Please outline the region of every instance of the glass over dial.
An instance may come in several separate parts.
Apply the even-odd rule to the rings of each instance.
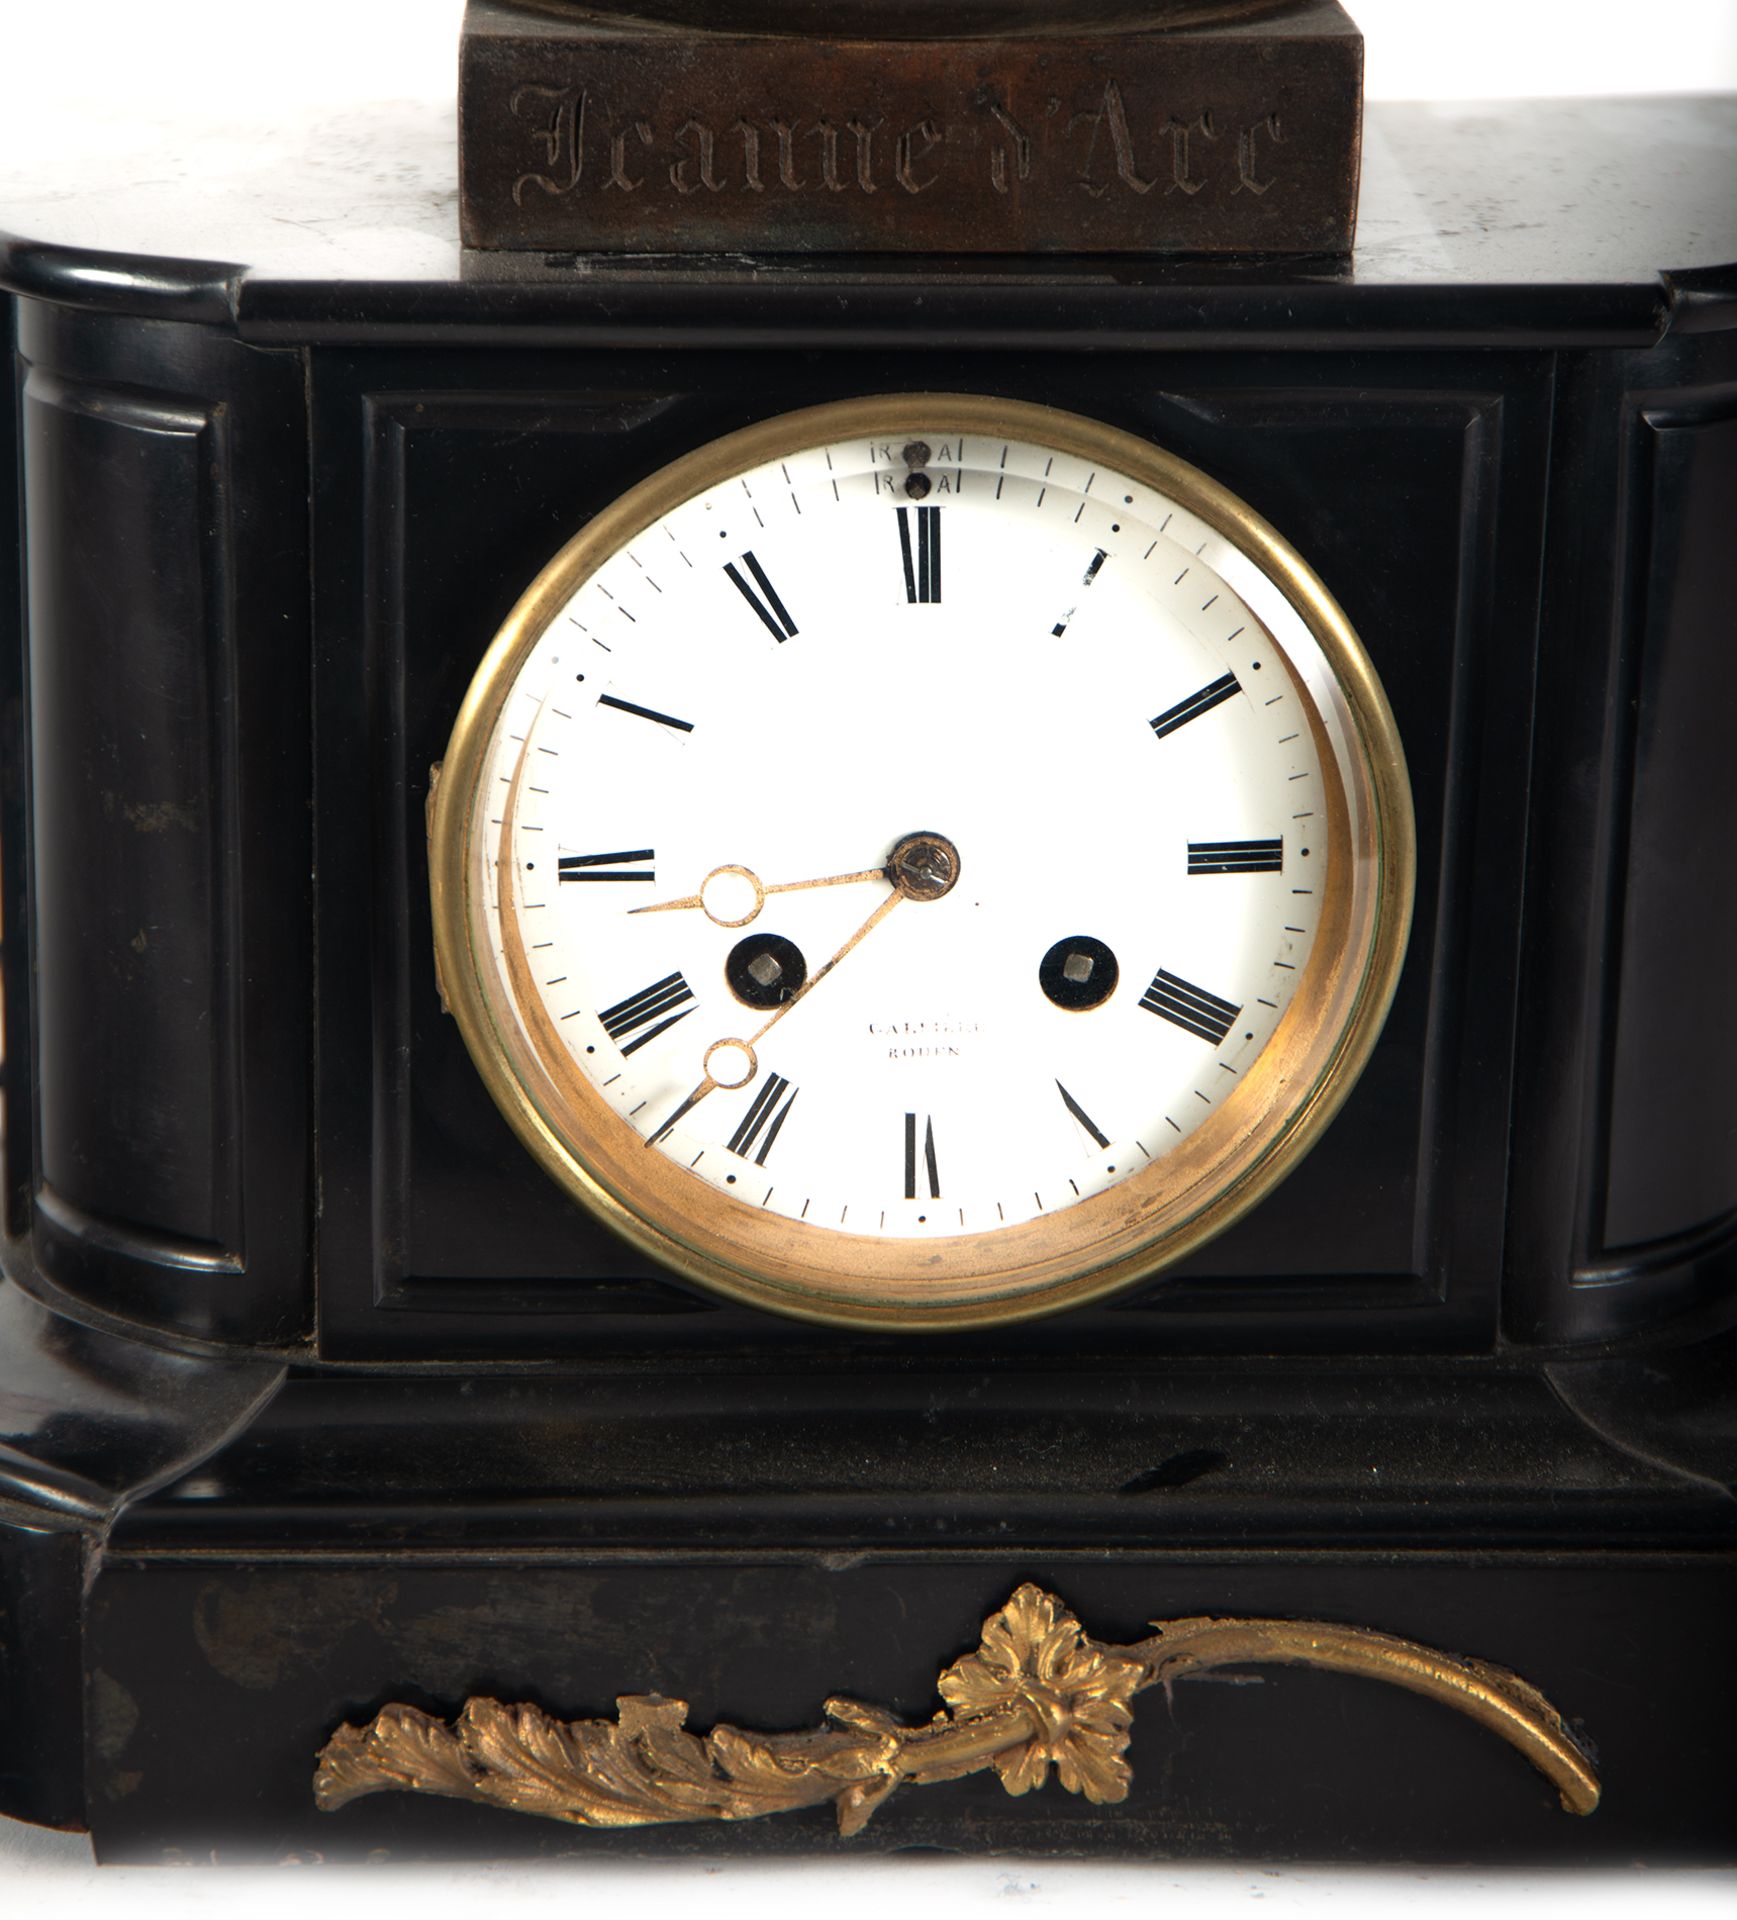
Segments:
[[[1378,685],[1344,619],[1301,561],[1243,505],[1183,464],[1096,423],[1002,401],[920,397],[844,404],[773,422],[702,450],[629,494],[563,550],[532,586],[478,672],[438,788],[433,874],[442,975],[472,1051],[503,1111],[568,1190],[692,1278],[785,1310],[832,1320],[938,1326],[1046,1311],[1155,1269],[1250,1205],[1305,1149],[1361,1066],[1389,998],[1410,908],[1411,831],[1402,760]]]

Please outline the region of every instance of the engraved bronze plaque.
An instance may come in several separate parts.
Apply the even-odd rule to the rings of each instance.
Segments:
[[[468,247],[647,252],[1221,255],[1348,253],[1354,229],[1361,118],[1362,37],[1336,0],[1157,0],[1036,8],[1024,0],[975,0],[960,9],[884,0],[821,9],[810,0],[641,0],[632,12],[538,0],[469,0],[460,81],[462,230]]]

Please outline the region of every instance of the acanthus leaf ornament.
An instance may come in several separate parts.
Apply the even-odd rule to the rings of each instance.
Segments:
[[[1049,1595],[1027,1583],[985,1625],[982,1647],[943,1673],[937,1687],[961,1725],[1021,1707],[1035,1725],[1029,1739],[996,1755],[993,1765],[1010,1795],[1042,1787],[1052,1762],[1064,1788],[1099,1803],[1124,1800],[1133,1776],[1123,1756],[1132,1724],[1131,1697],[1142,1683],[1142,1665],[1106,1652],[1087,1641],[1078,1622]]]
[[[808,1732],[765,1735],[721,1725],[702,1738],[686,1728],[687,1704],[658,1696],[623,1696],[615,1720],[560,1721],[533,1705],[471,1699],[451,1726],[406,1705],[388,1705],[368,1725],[338,1728],[319,1756],[314,1788],[317,1805],[331,1813],[372,1792],[403,1790],[465,1799],[597,1829],[750,1818],[831,1803],[842,1835],[856,1835],[900,1784],[929,1785],[993,1768],[1011,1796],[1043,1787],[1052,1765],[1063,1788],[1100,1804],[1122,1801],[1133,1781],[1126,1759],[1134,1694],[1208,1668],[1268,1663],[1299,1665],[1381,1679],[1456,1708],[1505,1738],[1554,1784],[1566,1811],[1590,1815],[1601,1797],[1598,1776],[1559,1713],[1538,1690],[1503,1667],[1454,1657],[1374,1630],[1322,1622],[1191,1618],[1155,1623],[1151,1638],[1123,1647],[1094,1642],[1056,1597],[1027,1582],[984,1625],[981,1646],[946,1669],[937,1685],[947,1707],[926,1724],[911,1727],[872,1706],[836,1697],[825,1702],[826,1724]]]

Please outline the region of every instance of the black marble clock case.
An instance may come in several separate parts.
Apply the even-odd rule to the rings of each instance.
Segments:
[[[93,1830],[104,1858],[785,1849],[935,1846],[1239,1857],[1618,1861],[1732,1857],[1725,1733],[1737,1702],[1737,1398],[1729,1326],[1737,1306],[1736,894],[1737,282],[1730,274],[1522,285],[1274,271],[627,262],[417,284],[249,280],[175,259],[109,261],[22,243],[7,256],[17,463],[0,463],[1,698],[6,1283],[0,1302],[0,1811]],[[674,1283],[560,1198],[494,1111],[435,991],[422,823],[429,776],[482,648],[530,575],[600,506],[675,455],[768,414],[844,395],[918,389],[998,392],[1115,421],[1186,457],[1248,499],[1312,560],[1366,640],[1409,753],[1421,842],[1416,932],[1388,1030],[1345,1112],[1287,1185],[1188,1265],[1108,1305],[1002,1333],[922,1340],[834,1334],[715,1302]],[[1506,1663],[1547,1691],[1600,1751],[1606,1804],[1581,1822],[1488,1735],[1404,1694],[1322,1674],[1269,1672],[1257,1688],[1187,1688],[1137,1720],[1129,1805],[1005,1795],[992,1775],[898,1799],[859,1841],[839,1841],[824,1810],[746,1826],[600,1835],[393,1794],[323,1817],[309,1794],[315,1752],[335,1726],[397,1698],[447,1713],[478,1691],[579,1716],[648,1690],[690,1700],[693,1725],[806,1726],[834,1691],[926,1716],[938,1672],[1022,1578],[1051,1586],[1106,1640],[1186,1612],[1317,1615]]]

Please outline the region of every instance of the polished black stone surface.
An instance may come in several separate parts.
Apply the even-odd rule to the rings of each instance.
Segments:
[[[1144,1704],[1129,1805],[1007,1798],[990,1778],[899,1801],[865,1844],[1285,1859],[1730,1860],[1726,1735],[1737,1699],[1729,1630],[1737,1537],[1737,1162],[1730,1152],[1737,1015],[1720,991],[1729,939],[1732,423],[1737,411],[1737,108],[1729,100],[1373,110],[1359,252],[1350,268],[715,261],[466,260],[456,244],[443,106],[179,133],[127,174],[24,159],[0,186],[5,328],[17,378],[0,388],[0,617],[0,871],[7,1062],[0,1354],[0,1810],[93,1830],[108,1857],[237,1854],[840,1847],[823,1820],[611,1839],[399,1796],[316,1815],[312,1755],[335,1726],[399,1697],[444,1713],[487,1689],[579,1716],[646,1689],[752,1725],[806,1725],[835,1689],[924,1715],[937,1674],[1022,1578],[1045,1580],[1111,1639],[1166,1611],[1319,1612],[1505,1663],[1545,1688],[1601,1752],[1606,1806],[1581,1824],[1478,1730],[1383,1689],[1301,1673]],[[1306,1166],[1233,1234],[1120,1304],[996,1334],[928,1341],[823,1333],[699,1298],[559,1199],[505,1131],[440,1007],[426,953],[425,783],[481,650],[525,580],[589,514],[677,453],[784,406],[915,387],[1019,394],[1120,421],[1207,467],[1307,551],[1364,635],[1401,717],[1422,829],[1418,928],[1393,1018],[1357,1094]]]

